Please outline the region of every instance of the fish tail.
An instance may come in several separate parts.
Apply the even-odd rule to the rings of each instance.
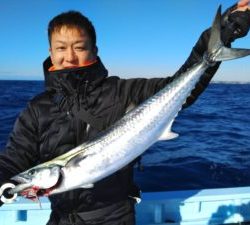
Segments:
[[[243,57],[250,55],[250,49],[232,48],[225,47],[222,41],[221,40],[221,4],[218,9],[211,29],[211,33],[209,41],[208,46],[207,54],[205,56],[205,60],[211,63],[228,60],[230,60]]]

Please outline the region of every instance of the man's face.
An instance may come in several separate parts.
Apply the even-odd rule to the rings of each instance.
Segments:
[[[91,41],[87,33],[82,30],[75,28],[71,28],[63,27],[58,31],[53,32],[51,38],[51,44],[50,53],[52,64],[54,65],[54,69],[59,70],[57,69],[62,69],[70,67],[77,67],[87,65],[93,62],[96,58],[96,52],[92,45]]]

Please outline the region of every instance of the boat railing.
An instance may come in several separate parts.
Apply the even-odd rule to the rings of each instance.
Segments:
[[[250,187],[238,187],[236,188],[226,188],[214,189],[192,190],[174,191],[160,192],[154,192],[142,193],[142,202],[136,205],[136,217],[137,225],[208,225],[231,224],[239,224],[250,220]],[[46,224],[50,213],[50,204],[47,198],[40,198],[40,203],[34,202],[20,197],[17,201],[11,204],[5,204],[0,209],[0,225],[10,225],[14,224],[21,225],[41,225]]]

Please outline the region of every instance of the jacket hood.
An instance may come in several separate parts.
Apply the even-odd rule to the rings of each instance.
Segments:
[[[108,76],[108,72],[107,70],[102,63],[99,57],[97,57],[97,61],[94,63],[88,66],[79,67],[75,68],[70,68],[59,70],[53,71],[49,71],[49,69],[52,65],[52,63],[50,57],[49,57],[44,61],[43,66],[45,79],[45,83],[46,89],[51,90],[51,89],[58,90],[63,90],[69,92],[71,92],[77,89],[82,84],[87,82],[88,84],[88,89],[92,89],[96,87],[98,85]]]

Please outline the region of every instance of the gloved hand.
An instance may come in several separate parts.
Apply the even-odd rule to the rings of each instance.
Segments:
[[[248,34],[250,27],[250,10],[246,8],[246,11],[237,11],[237,7],[238,5],[236,4],[229,8],[228,8],[222,16],[222,31],[221,38],[225,45],[228,45],[236,39],[239,38],[246,36]]]

